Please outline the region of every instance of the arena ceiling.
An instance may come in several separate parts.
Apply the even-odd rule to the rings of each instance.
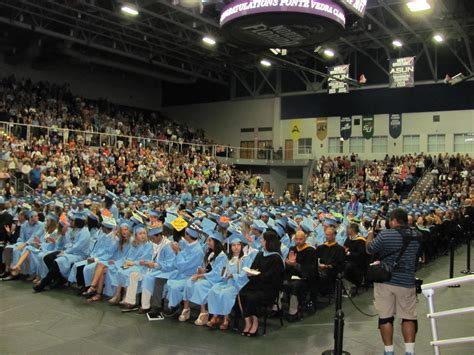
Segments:
[[[44,61],[61,56],[81,60],[91,65],[99,65],[163,80],[167,93],[170,97],[185,84],[189,93],[201,92],[192,101],[202,101],[251,96],[284,95],[305,91],[313,92],[323,89],[327,79],[325,75],[328,65],[351,64],[351,77],[357,79],[363,73],[367,79],[367,85],[388,85],[388,59],[406,56],[416,56],[415,82],[439,82],[448,74],[452,76],[461,72],[466,75],[473,74],[474,0],[431,0],[432,9],[419,15],[408,12],[406,5],[407,0],[369,0],[364,18],[348,13],[346,27],[342,35],[326,43],[315,43],[312,47],[289,49],[286,56],[275,56],[267,49],[251,49],[227,41],[218,24],[220,10],[224,4],[218,0],[199,1],[195,0],[138,0],[126,1],[139,10],[138,16],[128,16],[121,11],[124,1],[108,0],[1,0],[0,5],[0,22],[3,35],[0,39],[0,48],[10,62],[27,53],[32,54]],[[206,36],[216,39],[217,44],[211,48],[201,40]],[[324,48],[332,48],[336,54],[332,59],[321,54]],[[445,40],[440,44],[432,40],[435,33],[442,33]],[[263,57],[274,63],[269,69],[259,64]],[[404,44],[401,48],[395,47],[392,43],[396,38]]]

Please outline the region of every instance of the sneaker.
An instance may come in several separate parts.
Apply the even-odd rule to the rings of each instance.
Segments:
[[[186,309],[187,308],[184,308],[181,314],[178,319],[179,319],[180,322],[184,322],[190,319],[190,308]]]

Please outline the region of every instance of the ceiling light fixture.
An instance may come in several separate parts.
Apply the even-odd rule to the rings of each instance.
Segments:
[[[335,54],[334,50],[328,48],[323,51],[325,52],[323,52],[326,57],[331,58],[335,56]]]
[[[403,44],[401,40],[395,39],[392,43],[394,47],[398,47],[399,48],[403,46]]]
[[[271,62],[265,59],[262,59],[260,62],[261,65],[265,67],[270,67],[272,65]]]
[[[425,11],[431,9],[431,5],[429,4],[427,0],[412,0],[406,3],[408,9],[412,12],[418,12]]]
[[[137,16],[139,13],[137,9],[130,5],[124,5],[121,7],[121,11],[129,15],[133,16]]]
[[[212,46],[216,44],[216,40],[211,37],[207,36],[206,36],[202,38],[202,41],[206,44]]]
[[[444,36],[441,34],[436,34],[433,36],[433,40],[438,43],[440,43],[444,41]]]

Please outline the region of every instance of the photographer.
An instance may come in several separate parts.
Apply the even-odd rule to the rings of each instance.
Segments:
[[[374,283],[374,301],[379,317],[379,328],[385,347],[384,355],[394,355],[393,338],[393,324],[395,313],[402,321],[401,326],[405,344],[406,355],[413,355],[417,328],[415,275],[417,255],[420,245],[418,232],[408,227],[408,215],[403,209],[395,209],[390,213],[389,218],[390,229],[381,231],[375,240],[372,233],[369,233],[367,240],[367,253],[372,254],[379,254],[381,263],[392,267],[391,280],[381,283]]]

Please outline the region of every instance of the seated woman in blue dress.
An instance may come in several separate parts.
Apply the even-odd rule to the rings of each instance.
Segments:
[[[17,262],[11,269],[11,276],[17,276],[21,270],[23,264],[26,260],[29,265],[29,274],[34,276],[33,283],[38,281],[37,273],[37,269],[33,254],[37,255],[42,249],[42,247],[46,242],[50,238],[55,236],[57,232],[58,221],[58,217],[50,212],[46,217],[46,223],[44,231],[40,236],[35,236],[30,244],[27,245]]]
[[[200,304],[200,313],[194,324],[199,326],[206,325],[208,321],[209,315],[206,308],[208,293],[213,285],[224,281],[223,274],[223,270],[227,262],[227,257],[223,250],[222,241],[222,233],[215,231],[207,237],[207,252],[204,260],[205,264],[205,268],[200,268],[198,273],[192,276],[186,283],[184,290],[184,307],[182,313],[179,318],[179,321],[184,322],[190,318],[190,303]]]
[[[104,294],[110,296],[114,293],[110,280],[109,273],[107,271],[111,269],[115,271],[115,265],[116,261],[121,259],[123,255],[125,255],[129,247],[132,236],[132,228],[130,223],[126,221],[122,221],[119,226],[117,247],[114,254],[108,259],[104,258],[97,260],[97,262],[85,266],[83,270],[84,282],[86,286],[94,286],[95,290],[90,288],[86,292],[84,296],[89,297],[90,294]],[[97,299],[91,299],[91,301],[95,301]],[[106,281],[108,277],[108,284]]]
[[[45,287],[53,283],[52,287],[62,286],[66,281],[73,264],[76,262],[86,259],[89,252],[90,244],[90,233],[85,223],[86,218],[84,214],[80,213],[74,213],[74,228],[67,233],[64,245],[64,250],[58,254],[52,253],[45,256],[44,260],[49,270],[47,275],[42,279],[40,284],[36,285],[33,289],[37,292],[43,291]]]
[[[116,221],[112,218],[104,218],[101,229],[97,234],[97,239],[89,256],[84,262],[76,263],[74,267],[77,268],[77,272],[83,273],[89,273],[89,269],[96,269],[98,263],[105,263],[111,259],[117,253],[118,247],[118,238],[115,231],[116,227]],[[102,298],[103,284],[100,279],[96,280],[97,284],[91,283],[87,291],[81,294],[88,297],[90,302],[98,301]],[[76,274],[72,271],[69,278],[69,282],[76,282]],[[83,268],[79,268],[82,264]]]
[[[275,300],[283,283],[284,277],[284,265],[281,254],[281,247],[279,237],[272,229],[264,233],[261,240],[263,251],[259,252],[251,265],[251,269],[258,271],[258,274],[253,273],[248,273],[249,281],[242,289],[239,294],[240,307],[245,320],[245,326],[241,335],[252,337],[258,335],[258,312],[262,306],[271,306],[273,301]]]
[[[146,227],[142,225],[138,225],[134,227],[134,237],[129,246],[125,254],[115,263],[116,269],[114,270],[109,269],[107,273],[115,272],[115,277],[111,277],[112,284],[115,288],[115,292],[113,296],[109,301],[109,303],[115,305],[120,303],[125,304],[125,300],[122,301],[122,289],[128,287],[128,282],[131,271],[144,271],[145,267],[140,265],[140,261],[151,260],[153,257],[153,245],[148,239]]]
[[[234,306],[238,294],[241,289],[249,280],[247,274],[241,269],[244,267],[250,267],[257,253],[256,251],[248,255],[244,255],[243,249],[245,238],[241,233],[233,233],[230,239],[231,251],[229,255],[224,271],[222,273],[225,281],[214,285],[209,292],[208,297],[208,305],[209,313],[214,315],[207,325],[212,328],[220,324],[220,317],[223,315],[224,319],[219,328],[222,330],[227,330],[230,323],[230,314]]]

